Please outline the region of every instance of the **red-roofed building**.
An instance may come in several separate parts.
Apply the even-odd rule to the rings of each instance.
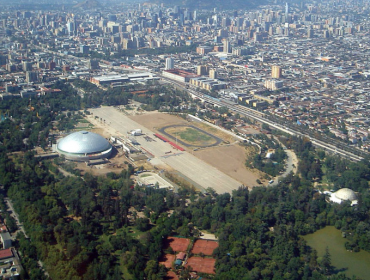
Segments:
[[[0,250],[0,260],[3,259],[9,258],[13,257],[13,253],[11,249],[10,248],[8,249]]]
[[[176,255],[176,259],[180,260],[184,260],[186,255],[184,252],[181,252]]]
[[[175,80],[179,82],[186,83],[192,78],[199,77],[199,76],[193,73],[188,72],[180,69],[173,69],[169,70],[164,70],[162,73],[163,76],[170,79]]]

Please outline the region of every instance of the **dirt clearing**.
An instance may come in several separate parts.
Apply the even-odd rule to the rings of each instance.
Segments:
[[[234,145],[223,146],[208,148],[200,150],[194,152],[194,155],[206,162],[212,165],[221,171],[233,178],[241,182],[246,186],[250,188],[257,185],[256,180],[261,178],[262,172],[249,170],[245,166],[245,162],[247,158],[245,148],[236,144]]]
[[[129,116],[129,118],[142,125],[152,130],[156,130],[164,126],[182,124],[189,124],[189,122],[177,116],[172,115],[163,113],[155,112],[148,112],[146,113],[141,115]]]

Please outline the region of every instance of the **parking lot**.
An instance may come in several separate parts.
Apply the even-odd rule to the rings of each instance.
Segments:
[[[154,187],[158,184],[158,188],[167,188],[171,190],[174,190],[174,186],[169,182],[164,179],[157,174],[152,172],[143,172],[139,174],[137,174],[137,180],[142,184],[150,187]]]

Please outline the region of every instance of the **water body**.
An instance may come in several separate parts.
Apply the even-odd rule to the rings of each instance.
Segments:
[[[341,231],[337,229],[333,226],[328,226],[324,228],[315,232],[315,233],[304,236],[303,237],[307,242],[308,245],[316,250],[318,254],[318,257],[322,257],[324,254],[327,246],[331,255],[332,265],[336,267],[336,269],[343,270],[347,277],[351,277],[355,275],[365,280],[370,280],[370,253],[362,250],[356,253],[350,252],[345,249],[344,245],[347,239],[342,237]]]

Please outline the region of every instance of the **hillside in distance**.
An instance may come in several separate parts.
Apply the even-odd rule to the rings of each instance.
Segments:
[[[100,6],[101,6],[99,2],[95,0],[86,0],[84,1],[79,3],[73,6],[73,8],[77,8],[88,9],[96,8]]]
[[[182,7],[186,7],[194,9],[210,9],[217,8],[223,10],[245,9],[249,9],[257,7],[257,6],[266,4],[269,1],[265,0],[257,1],[259,0],[230,0],[226,1],[222,0],[153,0],[152,2],[159,3],[157,4],[163,3],[167,6],[173,6],[177,5]]]

